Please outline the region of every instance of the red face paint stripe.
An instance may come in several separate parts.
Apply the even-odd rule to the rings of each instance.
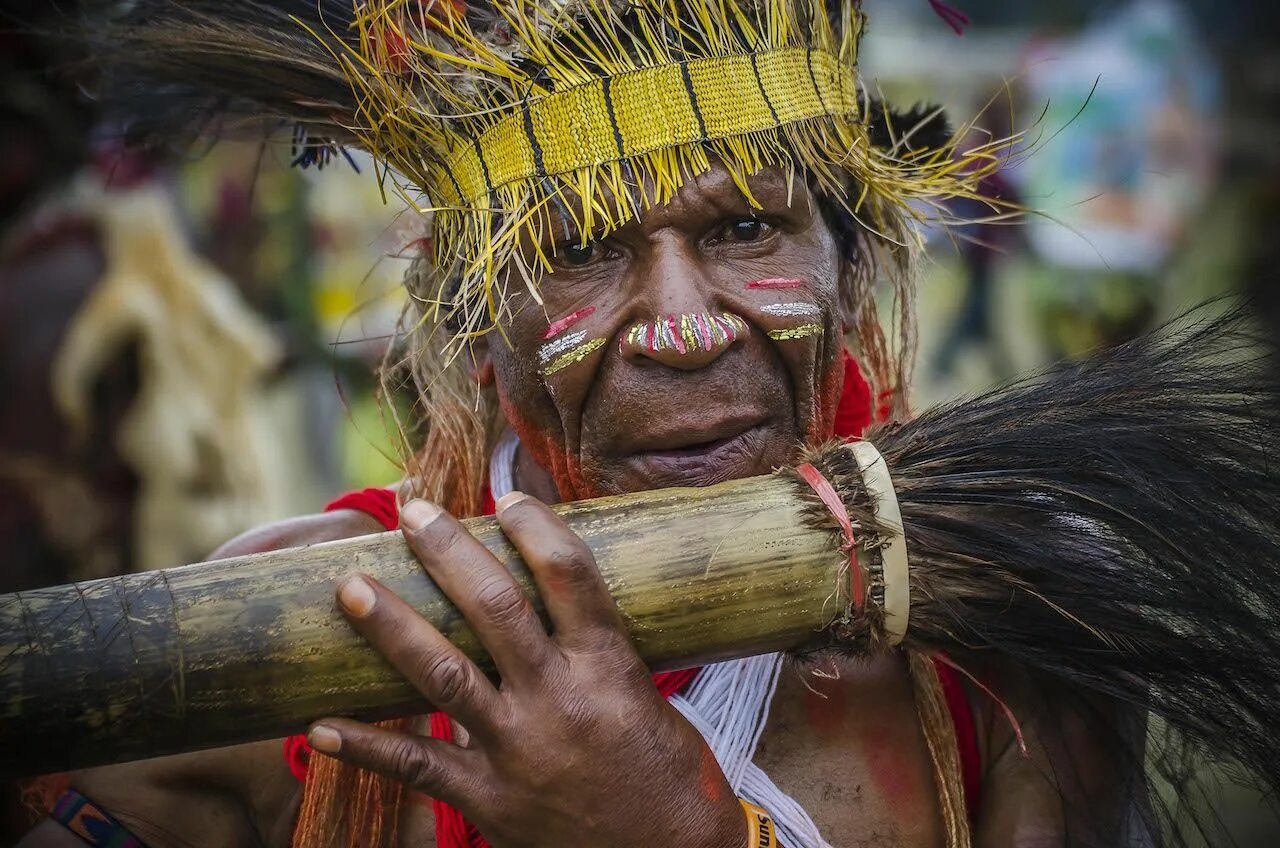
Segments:
[[[672,337],[675,347],[679,354],[684,355],[687,353],[687,349],[676,322],[676,315],[670,315],[667,320],[670,333]]]
[[[543,337],[544,340],[548,340],[563,332],[579,321],[591,315],[595,312],[595,306],[588,306],[573,313],[550,324]]]
[[[695,314],[694,320],[701,342],[708,351],[713,348],[716,342],[706,321],[706,316],[702,314]]]
[[[790,289],[803,288],[807,285],[803,280],[782,278],[769,278],[747,283],[746,288],[750,290],[757,289]]]

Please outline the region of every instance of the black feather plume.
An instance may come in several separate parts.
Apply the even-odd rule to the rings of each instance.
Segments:
[[[931,409],[910,422],[869,432],[891,467],[903,517],[912,574],[909,646],[922,650],[1010,660],[1064,691],[1099,695],[1158,717],[1147,764],[1179,792],[1192,793],[1198,768],[1215,764],[1274,798],[1280,788],[1280,402],[1275,347],[1237,306],[1212,319],[1206,307],[1143,339],[984,394]],[[1184,809],[1164,823],[1176,844],[1219,833],[1211,816]],[[853,492],[846,500],[863,527],[875,527],[863,493]]]

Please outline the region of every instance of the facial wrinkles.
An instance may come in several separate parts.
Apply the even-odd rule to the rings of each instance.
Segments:
[[[829,431],[839,379],[834,250],[828,233],[809,232],[821,224],[816,215],[799,232],[777,232],[776,246],[690,253],[668,268],[665,288],[636,270],[653,257],[628,255],[578,277],[556,274],[543,285],[548,311],[530,309],[518,319],[510,334],[518,352],[507,352],[533,363],[533,368],[498,367],[499,381],[524,383],[502,393],[507,416],[536,460],[554,476],[558,488],[568,498],[602,493],[619,476],[621,459],[610,454],[610,445],[631,431],[653,431],[655,417],[684,421],[693,407],[712,415],[754,402],[787,430],[774,432],[770,441],[785,441],[787,451],[800,439],[810,440]],[[689,316],[689,333],[678,332],[680,340],[703,351],[719,342],[692,316],[734,316],[745,328],[762,330],[755,342],[740,342],[727,354],[687,371],[624,356],[629,333],[657,329],[661,306],[684,306],[674,317],[679,332],[683,316]],[[631,255],[680,238],[686,247],[728,203],[718,194],[704,202],[695,194],[651,215],[627,235]],[[681,275],[701,281],[682,290]],[[775,454],[779,449],[769,443],[761,450]]]
[[[797,355],[806,358],[805,369],[810,376],[809,380],[796,380],[796,417],[804,423],[803,442],[816,445],[829,438],[833,432],[835,413],[843,383],[841,319],[839,309],[839,269],[833,262],[808,278],[775,277],[752,280],[744,286],[747,295],[756,302],[755,310],[768,335],[780,348],[798,351]]]

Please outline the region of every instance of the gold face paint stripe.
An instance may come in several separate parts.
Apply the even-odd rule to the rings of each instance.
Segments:
[[[540,373],[544,376],[550,376],[569,366],[581,361],[605,344],[605,339],[597,338],[586,342],[580,346],[564,353],[552,360]]]
[[[779,341],[796,340],[806,338],[823,333],[823,327],[819,324],[813,323],[798,326],[793,328],[770,331],[767,334],[769,338]]]

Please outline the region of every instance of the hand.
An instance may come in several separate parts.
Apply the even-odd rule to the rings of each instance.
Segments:
[[[529,602],[504,566],[451,516],[426,501],[411,501],[402,512],[403,533],[427,572],[462,612],[495,662],[502,683],[494,685],[478,667],[397,596],[369,577],[351,577],[338,591],[339,602],[355,628],[436,706],[466,729],[463,745],[393,732],[345,719],[329,718],[314,724],[309,737],[317,751],[393,778],[460,809],[495,846],[632,846],[677,845],[687,848],[740,848],[746,843],[744,814],[704,739],[659,694],[630,642],[588,548],[551,510],[533,498],[515,492],[498,502],[498,522],[531,569],[554,629],[549,636]]]

